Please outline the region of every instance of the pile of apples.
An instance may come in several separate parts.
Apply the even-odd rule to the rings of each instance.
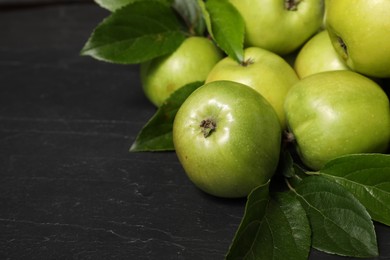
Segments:
[[[378,257],[379,252],[373,221],[390,226],[389,166],[390,162],[390,85],[390,0],[108,0],[94,0],[102,7],[111,12],[94,30],[80,53],[98,60],[120,64],[140,64],[141,83],[146,97],[156,106],[156,112],[139,132],[129,150],[133,152],[160,151],[175,151],[187,176],[201,190],[217,197],[232,198],[246,197],[247,201],[243,217],[225,259],[307,259],[311,247],[330,254],[355,257]]]
[[[223,53],[211,38],[199,36],[190,36],[172,53],[141,64],[141,80],[146,97],[159,108],[174,91],[187,84],[196,81],[206,82],[186,99],[177,112],[173,126],[173,140],[176,153],[187,175],[195,185],[207,193],[221,197],[245,197],[256,187],[265,183],[273,176],[278,166],[281,151],[288,145],[293,146],[303,166],[312,171],[320,170],[330,160],[344,155],[360,153],[386,153],[390,142],[390,107],[386,87],[390,73],[390,0],[348,0],[301,0],[277,1],[230,0],[245,22],[244,56],[241,63]]]

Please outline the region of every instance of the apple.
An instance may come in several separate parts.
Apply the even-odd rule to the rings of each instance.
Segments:
[[[286,125],[283,107],[285,97],[292,85],[296,83],[299,79],[293,68],[282,58],[278,55],[262,48],[254,47],[249,47],[244,50],[244,61],[241,63],[237,62],[230,57],[226,57],[218,62],[209,73],[206,79],[206,83],[221,80],[230,80],[244,84],[256,90],[272,105],[276,112],[283,129]]]
[[[390,77],[390,0],[377,0],[373,1],[363,0],[327,0],[326,5],[326,27],[328,31],[333,45],[337,52],[340,56],[352,70],[373,77],[383,78]]]
[[[245,44],[247,47],[252,46],[264,48],[280,55],[284,55],[292,52],[298,48],[308,39],[320,29],[323,23],[324,5],[322,0],[286,0],[282,1],[268,0],[229,0],[236,8],[243,18],[245,23]]]
[[[140,70],[142,87],[146,97],[156,106],[158,107],[177,89],[189,83],[205,80],[209,72],[218,61],[223,58],[223,54],[219,48],[209,39],[205,37],[193,36],[185,39],[183,43],[171,54],[156,58],[141,64]]]
[[[337,53],[334,48],[330,40],[329,34],[325,29],[315,35],[305,43],[303,47],[299,51],[294,62],[294,68],[300,78],[303,78],[309,75],[325,71],[342,70],[349,70],[349,68]]]
[[[288,127],[295,139],[295,144],[299,155],[305,165],[314,170],[320,169],[327,162],[339,156],[357,153],[380,153],[386,151],[390,138],[390,111],[389,100],[386,94],[379,85],[367,77],[355,72],[346,70],[317,73],[304,78],[292,87],[285,100],[285,110]]]
[[[243,84],[231,81],[214,81],[203,85],[192,93],[184,102],[177,112],[173,125],[173,142],[178,158],[190,180],[199,188],[207,193],[218,197],[233,198],[245,197],[256,187],[265,183],[273,176],[278,164],[281,141],[281,130],[277,115],[271,106],[258,92]]]

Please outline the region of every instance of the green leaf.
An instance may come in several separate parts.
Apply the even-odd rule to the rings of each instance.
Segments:
[[[325,178],[320,176],[310,176],[301,181],[294,191],[307,213],[310,222],[312,233],[312,246],[317,249],[326,252],[340,255],[356,257],[373,257],[378,255],[378,249],[374,227],[369,214],[361,203],[347,190],[340,185]]]
[[[285,192],[277,193],[271,198],[269,195],[269,183],[257,188],[249,195],[244,216],[228,253],[225,259],[252,259],[275,260],[279,259],[283,260],[287,259],[302,260],[307,259],[310,249],[310,227],[305,212],[300,203],[295,197]]]
[[[99,60],[121,64],[134,64],[139,63],[173,52],[184,41],[185,36],[181,29],[181,23],[177,18],[175,13],[170,6],[159,1],[150,1],[137,1],[127,5],[113,13],[101,22],[96,28],[81,51],[81,55],[89,55]]]
[[[207,31],[212,38],[214,38],[212,33],[211,26],[211,21],[210,16],[206,8],[206,5],[204,1],[202,0],[197,0],[198,6],[199,6],[201,11],[203,15],[203,19],[204,19]]]
[[[251,253],[253,247],[261,224],[265,216],[268,203],[270,198],[269,193],[269,187],[270,181],[264,185],[258,187],[252,191],[249,195],[246,203],[244,215],[230,247],[226,259],[245,259],[246,255]]]
[[[275,174],[274,173],[273,179],[275,179],[275,182],[272,182],[272,187],[278,190],[286,190],[286,184],[285,186],[286,181],[288,182],[287,186],[291,186],[294,187],[299,184],[302,179],[309,176],[295,161],[290,151],[286,149],[281,149],[278,167]]]
[[[94,0],[98,5],[112,12],[116,11],[116,10],[125,6],[136,1],[146,1],[144,0]],[[174,0],[159,0],[161,2],[170,3]]]
[[[279,163],[278,167],[277,172],[283,176],[290,178],[294,176],[295,175],[294,162],[292,157],[289,151],[282,149],[280,153]]]
[[[103,8],[104,8],[112,12],[122,7],[123,7],[128,4],[139,0],[95,0],[96,3]]]
[[[209,29],[210,33],[216,42],[219,47],[230,57],[240,63],[244,62],[244,37],[245,25],[243,19],[239,13],[231,3],[227,0],[208,0],[205,4],[206,11],[209,14],[205,16],[209,23]]]
[[[177,90],[161,105],[153,116],[142,129],[138,135],[135,141],[130,148],[130,152],[155,151],[173,151],[174,149],[172,138],[172,128],[174,119],[177,112],[181,105],[192,92],[203,84],[203,82],[196,82],[185,85]]]
[[[338,183],[347,189],[364,205],[371,216],[372,219],[390,226],[390,155],[386,154],[355,154],[341,157],[331,161],[322,168],[319,173],[324,176]]]
[[[174,0],[172,6],[183,19],[185,21],[190,32],[193,35],[203,36],[204,33],[206,28],[205,21],[203,17],[203,13],[201,8],[199,5],[197,0]]]

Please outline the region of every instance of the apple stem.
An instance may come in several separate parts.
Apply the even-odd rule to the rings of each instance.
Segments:
[[[298,8],[299,3],[303,0],[285,0],[285,8],[289,11],[296,11]]]
[[[283,137],[284,137],[283,139],[284,143],[291,143],[295,141],[295,137],[294,134],[286,130],[287,131],[284,131]]]
[[[209,118],[208,119],[202,120],[200,124],[201,130],[205,138],[207,138],[214,130],[215,132],[216,126],[216,122],[213,120]]]
[[[243,60],[241,63],[241,65],[245,67],[250,65],[254,63],[254,60],[250,58],[246,60]]]

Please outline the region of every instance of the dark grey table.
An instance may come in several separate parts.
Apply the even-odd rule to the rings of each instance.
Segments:
[[[206,195],[195,188],[186,177],[174,153],[129,153],[128,149],[140,129],[156,110],[145,98],[140,87],[138,66],[123,66],[99,62],[88,57],[79,57],[79,52],[92,30],[108,13],[90,1],[42,1],[38,4],[33,1],[4,1],[0,2],[0,259],[223,259],[243,214],[245,200],[229,200],[219,199]],[[381,256],[376,259],[390,259],[390,228],[376,223]],[[328,255],[313,250],[309,259],[346,259],[341,257]]]

